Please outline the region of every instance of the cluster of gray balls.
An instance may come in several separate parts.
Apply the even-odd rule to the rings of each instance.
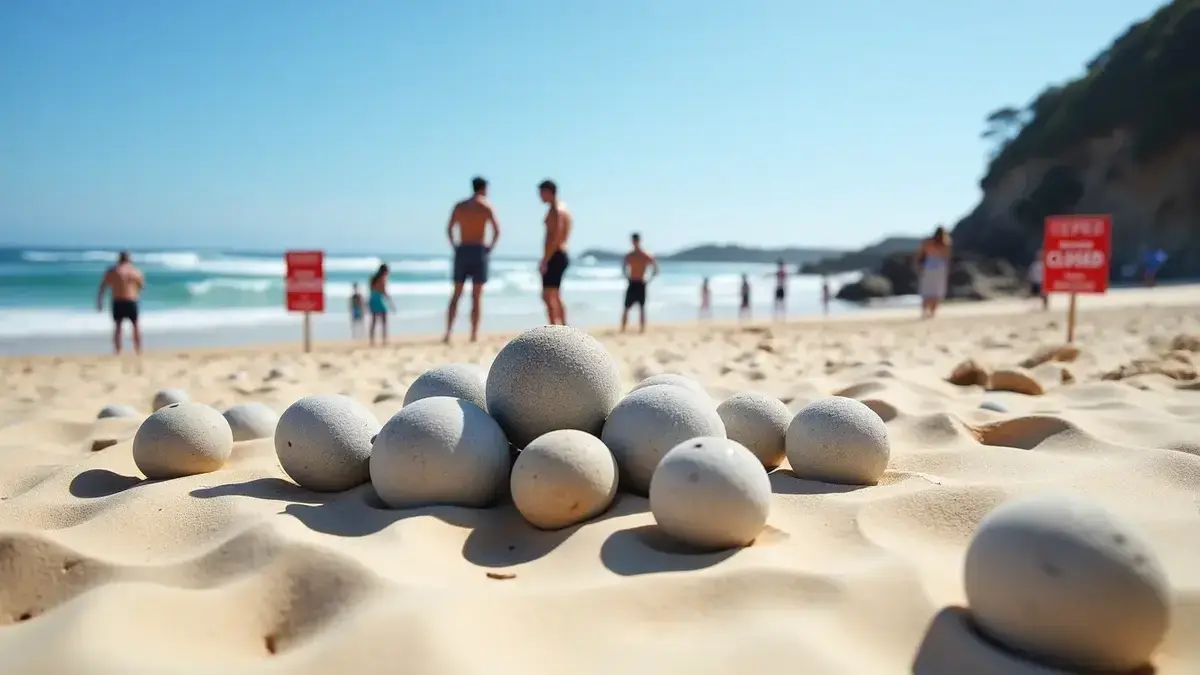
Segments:
[[[346,395],[302,397],[277,418],[267,406],[243,403],[221,414],[170,389],[158,393],[155,412],[139,427],[132,450],[137,466],[148,478],[163,479],[216,470],[228,459],[234,441],[273,436],[280,466],[300,487],[323,492],[345,491],[370,481],[381,500],[392,509],[442,504],[484,508],[509,495],[521,515],[537,529],[559,529],[600,516],[612,503],[619,489],[648,498],[652,515],[664,534],[699,549],[725,549],[750,545],[767,523],[772,500],[769,473],[787,460],[797,479],[874,486],[885,473],[891,455],[887,427],[876,413],[856,399],[823,397],[792,414],[781,400],[757,392],[738,393],[718,404],[696,380],[675,373],[648,377],[623,396],[618,365],[602,344],[585,332],[564,326],[544,326],[521,333],[500,351],[488,371],[466,364],[443,365],[423,373],[408,389],[401,410],[381,426],[371,410]],[[1003,505],[982,521],[967,550],[965,588],[977,627],[1002,643],[1049,663],[1095,668],[1133,668],[1145,662],[1167,632],[1168,596],[1164,574],[1148,545],[1127,526],[1092,504],[1072,499],[1029,497]],[[1043,612],[1042,619],[1030,619],[1031,607]]]

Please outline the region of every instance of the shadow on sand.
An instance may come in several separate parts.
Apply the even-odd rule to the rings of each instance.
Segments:
[[[98,498],[111,496],[138,485],[144,482],[141,478],[123,475],[104,469],[90,469],[75,476],[69,485],[69,491],[72,496],[79,498]]]
[[[781,468],[769,474],[772,492],[776,494],[799,495],[817,495],[846,493],[872,487],[868,485],[849,485],[809,480],[800,478],[791,469]]]
[[[943,609],[936,614],[926,631],[912,665],[911,675],[1067,675],[1078,671],[1037,663],[996,644],[979,633],[972,623],[969,611],[964,607],[951,606]],[[1119,675],[1154,675],[1156,669],[1149,665]]]

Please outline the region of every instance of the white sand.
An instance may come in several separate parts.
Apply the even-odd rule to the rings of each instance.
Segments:
[[[837,393],[861,399],[886,418],[892,445],[891,467],[879,486],[857,489],[797,480],[785,467],[771,476],[773,503],[767,529],[752,548],[717,554],[684,554],[655,531],[644,499],[623,495],[599,520],[558,532],[540,532],[523,523],[513,506],[384,511],[369,487],[322,496],[294,486],[278,467],[271,438],[237,443],[230,462],[220,472],[162,482],[144,482],[130,455],[138,419],[93,419],[103,404],[127,402],[149,412],[150,398],[161,387],[185,387],[195,400],[219,407],[258,399],[281,411],[302,394],[343,393],[358,398],[384,421],[399,408],[405,388],[425,367],[454,360],[487,364],[503,338],[448,349],[425,342],[372,351],[333,345],[309,356],[290,348],[147,355],[142,362],[89,357],[0,360],[0,673],[333,673],[560,674],[573,673],[754,673],[963,675],[1042,672],[982,643],[964,628],[962,574],[965,545],[978,519],[1007,497],[1046,490],[1079,492],[1139,525],[1159,555],[1171,582],[1175,605],[1171,631],[1155,659],[1158,675],[1200,673],[1200,383],[1153,373],[1101,382],[1101,374],[1149,356],[1138,368],[1186,377],[1200,361],[1200,344],[1164,357],[1176,335],[1200,334],[1200,287],[1113,292],[1111,296],[1082,299],[1078,359],[1036,370],[1046,395],[1032,396],[952,385],[944,380],[964,358],[1008,369],[1064,336],[1064,318],[1013,301],[949,307],[932,323],[890,309],[837,322],[661,327],[644,336],[600,335],[620,363],[626,388],[653,373],[673,371],[696,375],[718,399],[747,388],[782,397],[793,411],[816,397]],[[1008,414],[978,409],[984,400],[1002,403]]]

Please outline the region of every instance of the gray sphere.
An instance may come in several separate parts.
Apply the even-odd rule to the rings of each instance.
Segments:
[[[445,364],[427,370],[415,379],[406,391],[403,400],[404,406],[425,398],[440,396],[448,396],[466,400],[486,410],[485,379],[485,372],[475,364]]]
[[[231,429],[223,416],[213,408],[199,403],[182,402],[170,404],[155,411],[138,428],[133,441],[132,456],[138,469],[149,479],[168,479],[216,471],[223,466],[231,454],[233,442]]]
[[[604,512],[612,503],[618,487],[618,469],[612,454],[600,439],[580,430],[567,429],[549,432],[537,438],[520,452],[512,468],[510,487],[514,505],[528,522],[538,528],[550,530],[563,528],[592,518]]]
[[[705,396],[709,396],[707,390],[696,380],[690,377],[676,373],[664,373],[646,377],[634,387],[631,392],[651,386],[658,385],[672,385],[681,387],[688,389]]]
[[[982,409],[1000,413],[1006,413],[1010,411],[1004,404],[997,401],[989,400],[985,400],[980,403],[978,407]]]
[[[1168,631],[1170,604],[1169,585],[1159,561],[1147,542],[1132,527],[1095,505],[1077,498],[1045,495],[1016,499],[995,509],[980,522],[968,546],[965,562],[965,591],[976,626],[993,639],[1039,660],[1072,670],[1126,672],[1146,664]]]
[[[621,471],[622,485],[629,491],[643,496],[647,494],[653,473],[664,455],[678,444],[696,437],[714,436],[723,437],[727,434],[724,425],[711,399],[694,391],[673,385],[653,385],[631,392],[614,408],[603,428],[601,438],[615,456]]]
[[[496,499],[508,480],[510,465],[509,445],[498,423],[474,403],[456,397],[429,397],[405,406],[384,425],[375,442],[370,459],[370,477],[377,494],[388,505],[394,508],[409,508],[428,505],[486,506]]]
[[[786,437],[786,454],[793,471],[799,478],[832,483],[866,485],[876,484],[886,470],[890,456],[890,445],[886,425],[872,409],[855,399],[834,396],[817,399],[798,411],[789,426]]]
[[[142,417],[143,413],[131,406],[124,404],[110,404],[103,407],[97,415],[97,419],[114,418],[135,418]]]
[[[368,463],[373,441],[380,428],[378,420],[370,410],[354,399],[341,395],[318,395],[303,398],[290,405],[279,418],[274,435],[274,443],[281,468],[301,487],[320,492],[334,492],[347,490],[367,482],[369,475]]]
[[[741,444],[723,437],[701,437],[685,441],[668,451],[654,472],[649,491],[650,507],[656,522],[663,532],[684,543],[703,548],[722,549],[748,545],[760,534],[769,514],[772,491],[769,479],[758,458]]]
[[[585,332],[568,326],[552,325],[531,329],[512,339],[495,357],[486,381],[486,408],[502,427],[510,441],[520,449],[544,433],[561,429],[575,429],[599,435],[609,414],[620,399],[621,387],[618,365],[600,342]]]
[[[728,438],[739,443],[751,451],[768,470],[778,467],[786,457],[786,437],[793,415],[784,403],[777,398],[756,392],[744,392],[735,394],[724,401],[716,408],[725,426]]]
[[[186,391],[175,388],[165,388],[157,391],[153,398],[152,406],[153,410],[157,410],[174,403],[181,403],[190,401],[190,396]]]
[[[275,410],[261,402],[238,403],[230,407],[224,412],[224,416],[230,425],[235,442],[273,437],[279,417]]]

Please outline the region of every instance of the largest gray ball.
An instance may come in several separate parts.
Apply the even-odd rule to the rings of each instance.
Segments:
[[[1075,497],[1040,495],[1021,498],[999,506],[981,520],[966,551],[964,574],[965,590],[974,623],[987,635],[1013,649],[1072,672],[1128,672],[1146,664],[1168,630],[1170,607],[1169,584],[1154,552],[1136,530],[1099,507]]]
[[[544,433],[561,429],[575,429],[599,435],[609,414],[620,399],[621,385],[618,365],[601,343],[585,332],[571,327],[552,325],[531,329],[514,338],[496,356],[489,371],[486,384],[487,410],[499,423],[512,443],[520,449]]]
[[[886,425],[877,413],[860,401],[846,397],[832,396],[816,400],[799,410],[788,427],[785,444],[787,457],[794,473],[800,478],[831,483],[862,485],[875,485],[885,472],[890,458],[890,444]]]
[[[405,406],[384,425],[373,446],[370,461],[371,481],[379,497],[392,508],[406,508],[428,505],[451,505],[481,507],[493,502],[508,480],[510,465],[509,444],[500,427],[487,413],[473,403],[455,397],[429,397]]]
[[[290,405],[280,417],[275,430],[274,443],[281,467],[298,485],[314,491],[331,492],[347,490],[366,482],[369,477],[368,462],[373,441],[380,428],[378,421],[372,412],[356,400],[340,395],[317,395],[303,398]]]
[[[423,399],[440,396],[448,396],[466,400],[486,410],[485,373],[480,367],[472,364],[457,363],[437,366],[426,371],[416,378],[404,394],[403,405],[406,406]]]
[[[652,476],[659,462],[666,453],[682,442],[699,437],[726,437],[726,429],[711,399],[705,395],[674,385],[654,385],[633,391],[613,409],[602,431],[601,438],[613,453],[621,470],[622,486],[628,491],[645,496],[648,492]]]

